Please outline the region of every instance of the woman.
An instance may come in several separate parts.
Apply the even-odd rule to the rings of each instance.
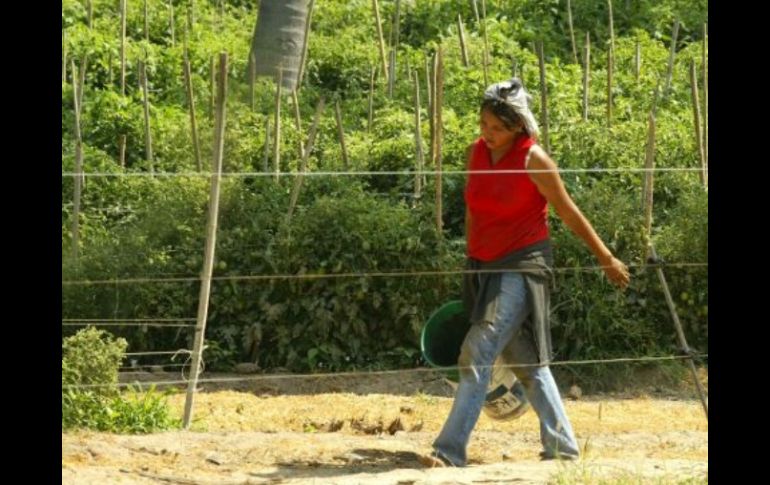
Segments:
[[[465,466],[467,459],[466,450],[471,432],[479,417],[494,361],[502,353],[506,363],[521,366],[512,368],[525,387],[528,398],[539,419],[543,459],[573,459],[579,457],[579,448],[548,364],[552,357],[549,320],[549,281],[552,276],[552,256],[547,223],[548,203],[552,206],[563,222],[584,241],[597,258],[609,280],[624,289],[629,281],[628,269],[604,244],[566,191],[555,163],[535,141],[539,131],[529,107],[530,98],[519,79],[513,79],[490,86],[486,91],[480,112],[481,137],[467,149],[469,175],[465,191],[467,252],[469,272],[463,283],[463,299],[470,312],[472,324],[463,344],[459,362],[461,378],[450,414],[433,446],[433,453],[420,459],[427,466]]]

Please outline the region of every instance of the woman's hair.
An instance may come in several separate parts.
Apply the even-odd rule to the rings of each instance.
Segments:
[[[488,111],[500,119],[506,128],[513,130],[518,124],[523,124],[520,117],[511,106],[501,100],[486,98],[482,103],[480,110],[480,112]]]

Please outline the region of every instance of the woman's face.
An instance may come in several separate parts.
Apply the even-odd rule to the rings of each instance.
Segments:
[[[507,128],[503,122],[489,110],[486,109],[481,112],[480,121],[481,136],[482,136],[490,150],[494,151],[506,148],[510,146],[522,129],[518,125],[512,129]]]

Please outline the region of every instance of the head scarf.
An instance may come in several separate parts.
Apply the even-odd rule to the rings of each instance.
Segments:
[[[512,108],[521,119],[527,132],[530,136],[535,137],[539,135],[539,129],[536,121],[529,107],[533,98],[526,92],[521,81],[517,77],[512,79],[494,84],[488,87],[484,94],[484,99],[493,99],[504,103]]]

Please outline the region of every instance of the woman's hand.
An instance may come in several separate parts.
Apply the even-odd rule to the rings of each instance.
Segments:
[[[630,280],[629,270],[625,264],[613,256],[611,256],[607,260],[601,261],[601,265],[609,281],[622,289],[626,288]]]

